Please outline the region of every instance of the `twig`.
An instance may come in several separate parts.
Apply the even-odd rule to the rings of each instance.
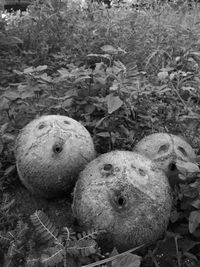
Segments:
[[[179,237],[180,236],[176,236],[174,237],[176,250],[177,257],[178,267],[181,267],[180,257],[179,252],[178,245],[178,241],[177,241]]]

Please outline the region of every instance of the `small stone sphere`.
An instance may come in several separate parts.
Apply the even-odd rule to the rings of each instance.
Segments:
[[[78,177],[79,172],[84,168],[87,163],[94,159],[96,155],[92,138],[86,128],[78,122],[70,117],[57,115],[47,115],[34,120],[24,127],[19,134],[16,140],[15,147],[16,164],[19,177],[22,182],[30,192],[45,198],[50,198],[59,196],[72,190]]]
[[[119,251],[123,251],[146,243],[153,242],[162,237],[163,234],[167,227],[170,215],[172,202],[171,191],[167,178],[162,170],[158,169],[156,165],[149,159],[137,153],[129,151],[113,151],[102,155],[90,162],[80,174],[74,190],[74,195],[72,209],[74,215],[81,226],[86,229],[100,229],[106,232],[99,238],[104,240],[104,246],[108,242]]]
[[[179,172],[176,166],[177,161],[181,162],[195,162],[196,157],[195,153],[193,149],[185,140],[178,136],[172,134],[166,133],[155,133],[145,137],[135,145],[134,151],[146,156],[152,160],[157,163],[158,167],[162,169],[166,174],[172,186],[178,180],[178,176]]]

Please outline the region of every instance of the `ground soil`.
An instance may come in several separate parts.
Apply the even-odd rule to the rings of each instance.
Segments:
[[[32,214],[37,210],[42,210],[57,227],[61,228],[66,226],[68,227],[72,227],[74,223],[74,219],[71,208],[71,196],[66,196],[59,198],[51,200],[44,199],[34,195],[29,192],[19,181],[15,186],[9,189],[8,194],[10,199],[14,199],[14,203],[12,207],[13,211],[20,217],[22,217],[25,221],[29,219],[31,214]]]

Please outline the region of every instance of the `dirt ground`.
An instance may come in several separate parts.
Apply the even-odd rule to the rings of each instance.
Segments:
[[[51,200],[43,199],[31,194],[19,181],[16,186],[9,189],[8,194],[10,199],[14,199],[14,203],[12,206],[12,211],[22,218],[25,222],[29,219],[31,214],[32,214],[37,210],[42,210],[57,227],[60,228],[67,226],[68,227],[72,227],[74,224],[74,218],[72,213],[71,206],[72,199],[70,196],[64,197],[59,198]]]

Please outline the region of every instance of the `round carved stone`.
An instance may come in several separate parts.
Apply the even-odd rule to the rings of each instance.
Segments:
[[[157,163],[158,167],[164,171],[168,177],[172,186],[175,183],[178,178],[179,172],[177,168],[177,162],[195,162],[196,155],[193,149],[185,140],[178,136],[166,133],[155,133],[145,137],[135,146],[134,151],[146,156],[152,160]]]
[[[23,184],[33,193],[46,198],[50,198],[70,191],[75,184],[79,173],[85,166],[90,161],[95,158],[95,151],[92,139],[85,127],[73,119],[65,116],[55,115],[46,115],[32,121],[22,129],[17,138],[15,147],[16,163],[19,176]]]
[[[171,195],[171,190],[167,178],[162,170],[158,169],[156,165],[149,159],[137,153],[126,151],[114,151],[102,155],[90,162],[81,173],[75,187],[72,209],[75,216],[80,224],[87,229],[101,229],[105,231],[101,238],[105,244],[106,241],[116,247],[120,252],[142,244],[155,241],[162,236],[167,226],[169,220],[172,202]]]

